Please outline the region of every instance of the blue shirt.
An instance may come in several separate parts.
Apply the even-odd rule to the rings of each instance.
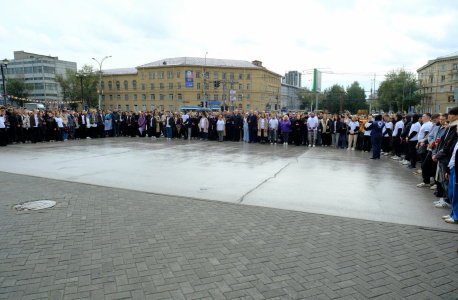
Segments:
[[[374,121],[372,125],[373,125],[373,127],[371,131],[371,136],[374,137],[382,137],[383,128],[385,127],[385,123],[382,121]]]

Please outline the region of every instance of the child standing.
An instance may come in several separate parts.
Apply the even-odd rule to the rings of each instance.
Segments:
[[[222,115],[219,115],[217,123],[217,128],[219,140],[219,142],[223,142],[224,136],[225,121],[224,120]]]

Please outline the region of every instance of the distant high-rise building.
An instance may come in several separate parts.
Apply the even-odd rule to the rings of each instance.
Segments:
[[[60,85],[55,80],[55,74],[62,74],[65,76],[67,67],[77,72],[77,66],[76,62],[72,62],[60,60],[56,57],[45,55],[23,52],[25,51],[14,51],[14,59],[9,61],[6,78],[18,75],[23,75],[26,82],[34,85],[34,89],[30,94],[29,98],[36,100],[57,101],[62,101],[63,99]],[[0,80],[1,91],[3,92],[3,87]]]
[[[300,72],[296,71],[290,71],[284,74],[286,75],[283,77],[282,78],[282,83],[287,84],[292,86],[301,87],[301,78],[302,74]]]

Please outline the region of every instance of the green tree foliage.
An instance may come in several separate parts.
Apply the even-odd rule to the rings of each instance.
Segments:
[[[77,72],[80,74],[85,74],[81,77],[77,77],[75,72],[67,68],[65,76],[60,74],[56,75],[56,82],[58,82],[61,88],[62,97],[64,101],[79,101],[83,99],[85,104],[91,107],[95,107],[98,103],[98,98],[97,89],[99,82],[99,75],[92,65],[85,65]],[[75,110],[79,104],[72,104],[71,102],[70,106]]]
[[[343,105],[343,109],[348,111],[354,114],[357,113],[358,110],[363,109],[368,109],[368,105],[366,101],[366,98],[364,89],[360,87],[359,83],[356,81],[350,86],[348,86],[344,95]]]
[[[295,94],[299,97],[298,98],[301,103],[300,108],[302,110],[310,110],[311,106],[311,103],[313,103],[313,109],[315,109],[317,92],[309,91],[311,90],[306,87],[300,90]],[[321,110],[323,103],[324,98],[325,100],[325,95],[321,93],[318,93],[318,105]]]
[[[340,105],[341,93],[344,93],[344,100],[345,98],[345,91],[343,87],[337,84],[334,84],[334,85],[324,90],[325,99],[324,99],[322,107],[330,113],[339,113],[340,109]]]
[[[410,106],[415,106],[421,103],[421,95],[417,92],[419,88],[417,83],[416,76],[414,73],[407,71],[403,68],[395,70],[391,70],[386,76],[384,81],[380,85],[377,92],[378,99],[377,100],[377,109],[381,109],[387,111],[391,108],[394,112],[401,111],[408,111]]]
[[[29,98],[30,94],[34,89],[34,85],[31,83],[26,83],[24,76],[25,75],[17,75],[14,77],[9,77],[6,82],[6,86],[7,94],[17,97],[22,98]],[[23,107],[24,106],[24,102],[25,101],[21,100],[9,99],[14,102],[18,105]]]

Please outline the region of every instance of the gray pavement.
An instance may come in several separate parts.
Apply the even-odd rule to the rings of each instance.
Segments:
[[[455,272],[458,261],[456,231],[436,229],[293,211],[173,196],[0,172],[0,299],[257,299],[457,299],[458,279]],[[15,212],[11,208],[15,203],[49,198],[58,202],[57,207],[37,212]]]
[[[141,191],[260,206],[394,223],[455,230],[458,226],[445,223],[441,218],[448,210],[434,208],[432,202],[437,200],[429,189],[415,187],[422,179],[386,156],[379,161],[369,161],[370,154],[357,151],[336,150],[321,147],[313,148],[277,145],[267,145],[227,142],[223,143],[142,138],[112,138],[108,139],[69,141],[61,143],[31,144],[9,146],[1,149],[0,162],[3,171],[27,175]]]

